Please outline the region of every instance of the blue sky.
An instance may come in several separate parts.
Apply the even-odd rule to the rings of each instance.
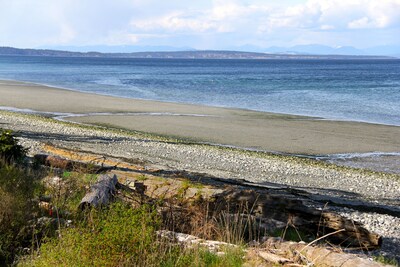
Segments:
[[[261,47],[280,46],[288,46],[307,44],[320,44],[332,46],[351,46],[362,48],[383,45],[400,45],[400,0],[282,0],[278,1],[246,0],[190,0],[108,0],[0,0],[0,46],[31,47],[56,46],[121,45],[192,47],[198,49],[228,49],[245,45],[252,45]]]

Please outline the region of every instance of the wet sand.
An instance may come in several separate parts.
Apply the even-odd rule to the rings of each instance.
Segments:
[[[55,112],[82,114],[78,117],[69,117],[68,120],[84,123],[107,125],[114,127],[176,137],[192,141],[212,143],[277,152],[314,155],[340,153],[391,152],[400,152],[400,127],[356,122],[322,120],[317,118],[260,112],[238,109],[219,108],[196,105],[183,104],[120,98],[79,92],[20,82],[0,81],[0,106],[11,107],[21,109],[30,109],[43,112]],[[84,117],[84,113],[119,113],[115,114],[100,115],[92,114]]]

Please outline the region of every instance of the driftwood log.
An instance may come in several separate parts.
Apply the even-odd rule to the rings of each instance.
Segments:
[[[335,267],[339,266],[344,267],[376,267],[389,266],[384,264],[373,261],[367,258],[363,258],[356,254],[350,254],[337,251],[331,248],[316,246],[311,246],[310,244],[298,243],[290,241],[286,241],[278,240],[274,238],[270,238],[263,244],[268,250],[261,250],[257,251],[258,256],[273,264],[283,264],[283,259],[292,260],[302,263],[302,266],[324,266],[328,267],[330,266]],[[279,255],[275,258],[271,255]]]
[[[223,213],[233,215],[247,211],[249,215],[254,216],[259,223],[259,227],[268,227],[268,221],[273,220],[285,225],[289,225],[318,237],[327,234],[343,229],[343,231],[329,237],[329,241],[338,244],[366,249],[374,249],[380,247],[382,241],[380,236],[367,230],[359,223],[345,218],[334,212],[328,212],[314,208],[313,205],[308,205],[301,200],[296,196],[285,190],[276,190],[268,188],[264,189],[246,189],[250,187],[236,186],[217,190],[208,197],[208,201],[213,214],[210,216]],[[108,204],[110,200],[114,197],[118,183],[116,176],[102,175],[99,178],[97,183],[91,187],[90,191],[82,200],[79,206],[82,210],[89,206],[95,207]],[[85,169],[91,169],[97,172],[105,167],[76,161],[72,161],[58,156],[42,155],[36,155],[35,159],[38,163],[57,168],[66,170]],[[138,194],[143,195],[143,190],[135,186],[133,189]],[[150,198],[158,196],[152,195],[144,201],[151,201]],[[170,186],[166,185],[167,192],[171,190]],[[156,185],[159,189],[165,185]],[[146,184],[148,181],[144,184],[151,187],[151,184]]]
[[[34,157],[34,161],[38,164],[44,165],[49,167],[56,168],[68,171],[81,171],[87,173],[102,173],[116,168],[116,166],[106,166],[94,164],[71,160],[56,156],[44,154],[36,154]]]
[[[212,209],[215,214],[221,214],[221,212],[227,212],[231,214],[247,213],[254,216],[261,221],[266,218],[277,220],[295,228],[318,236],[322,236],[339,230],[343,230],[327,238],[330,242],[346,246],[357,247],[368,250],[380,247],[383,239],[378,234],[372,233],[366,229],[359,223],[341,216],[333,212],[325,212],[312,207],[307,206],[300,200],[288,194],[276,192],[272,193],[265,190],[243,190],[233,187],[233,188],[215,196],[212,205]]]
[[[96,207],[108,205],[109,203],[115,195],[116,191],[116,186],[118,182],[116,175],[100,175],[96,183],[90,187],[90,190],[81,201],[79,207],[82,211],[83,210],[90,207]]]
[[[308,244],[281,240],[278,238],[269,238],[259,247],[254,248],[250,247],[246,249],[247,254],[246,258],[253,258],[257,256],[267,263],[266,265],[261,262],[253,261],[254,266],[315,266],[335,267],[339,266],[344,267],[382,267],[387,265],[372,261],[367,258],[363,258],[356,254],[349,254],[333,250],[334,249],[317,246],[312,246]],[[192,235],[165,230],[157,231],[159,236],[178,243],[190,248],[199,246],[213,253],[222,252],[228,247],[235,248],[239,248],[236,245],[220,241],[206,240]]]
[[[47,166],[49,167],[58,168],[68,171],[72,171],[73,169],[73,163],[69,160],[56,156],[49,155],[43,154],[35,154],[34,159],[35,163]]]
[[[219,216],[227,216],[224,221],[230,216],[241,225],[246,225],[246,223],[241,223],[236,219],[237,215],[244,216],[243,220],[247,221],[250,217],[253,222],[254,233],[251,233],[254,237],[261,233],[269,232],[271,223],[275,225],[280,224],[281,228],[286,225],[297,229],[316,238],[335,232],[338,232],[324,239],[334,244],[351,247],[355,247],[367,250],[379,248],[382,242],[382,238],[377,234],[371,232],[364,228],[360,223],[353,221],[333,212],[327,212],[305,205],[303,201],[283,192],[277,193],[268,192],[268,190],[244,190],[239,187],[231,187],[230,189],[226,189],[221,193],[213,194],[207,201],[209,208],[209,212],[208,216],[215,218]],[[116,176],[106,175],[101,175],[96,183],[91,187],[90,191],[82,200],[79,207],[84,210],[87,207],[95,207],[108,204],[111,199],[116,195],[116,187],[123,189],[126,187],[119,184]],[[145,196],[140,201],[152,202],[153,198],[148,195],[146,197],[143,191],[133,187],[129,193],[133,193]],[[172,208],[174,214],[186,214],[182,207],[176,206]],[[191,220],[183,215],[182,220],[186,219]],[[171,207],[165,209],[170,213]]]

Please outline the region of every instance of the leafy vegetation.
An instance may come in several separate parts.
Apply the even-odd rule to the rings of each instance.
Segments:
[[[10,130],[1,130],[0,133],[0,158],[4,159],[7,163],[14,162],[19,162],[25,158],[27,151],[27,149],[23,148],[18,142],[18,141]]]
[[[389,265],[397,267],[399,266],[399,264],[396,259],[392,258],[389,258],[382,255],[378,255],[380,256],[376,256],[375,255],[374,260],[377,262],[387,265]]]

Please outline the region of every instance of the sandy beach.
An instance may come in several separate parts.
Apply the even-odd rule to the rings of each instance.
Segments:
[[[97,95],[33,84],[13,81],[0,81],[0,106],[54,113],[71,113],[80,115],[65,118],[69,120],[82,123],[106,125],[113,127],[175,137],[193,141],[210,143],[282,153],[315,155],[339,153],[390,152],[400,152],[400,127],[357,122],[337,121],[330,121],[317,118],[243,110],[164,102],[120,98],[108,96]]]

